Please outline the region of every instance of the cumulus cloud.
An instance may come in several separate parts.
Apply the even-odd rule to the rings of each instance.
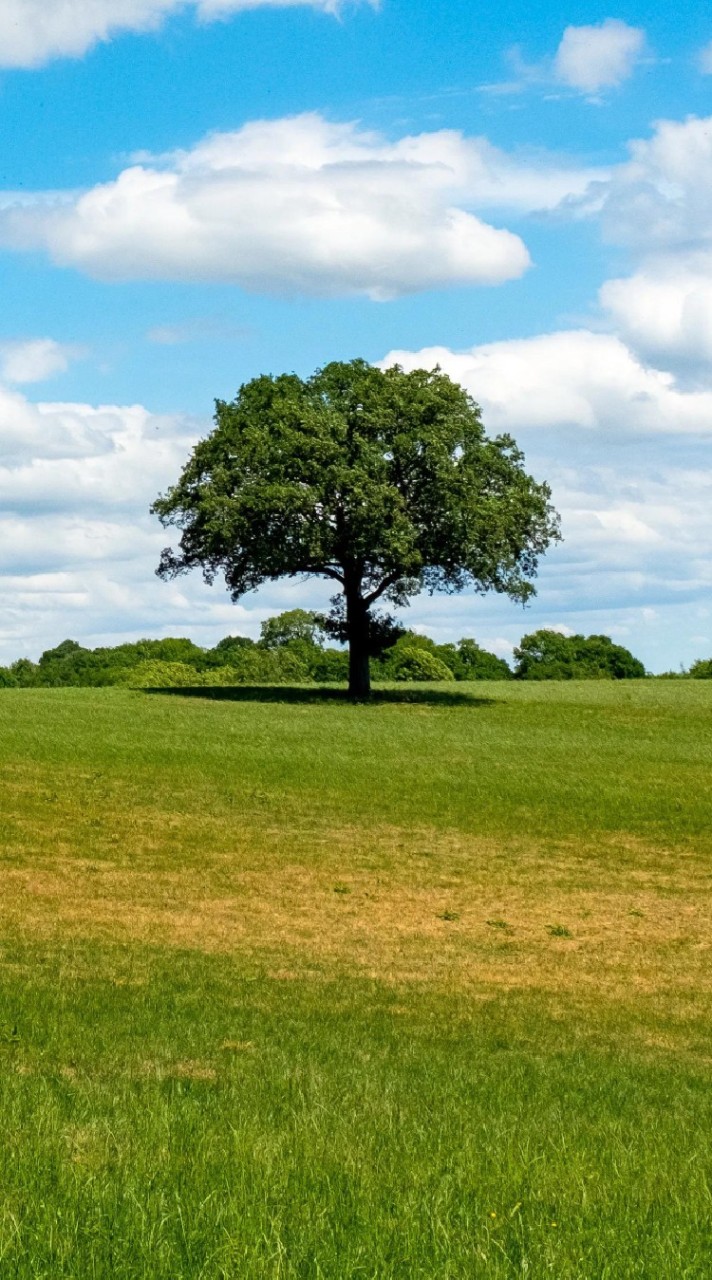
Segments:
[[[609,18],[597,25],[570,26],[565,29],[556,53],[539,61],[531,61],[526,58],[520,45],[511,46],[504,55],[511,72],[511,79],[480,86],[481,91],[501,95],[520,93],[528,89],[537,88],[549,91],[564,88],[584,95],[597,102],[602,91],[617,87],[631,76],[645,49],[646,39],[643,29],[634,28],[619,20]]]
[[[690,117],[683,121],[658,120],[649,138],[631,141],[628,160],[612,169],[607,179],[593,181],[584,197],[566,200],[561,208],[572,215],[598,218],[605,239],[629,250],[636,268],[630,275],[605,282],[598,295],[608,322],[643,358],[709,382],[712,367],[712,118]]]
[[[628,435],[712,436],[712,390],[682,390],[671,373],[644,364],[616,335],[573,329],[526,339],[490,343],[459,353],[439,346],[415,352],[393,351],[386,358],[387,364],[400,363],[407,369],[440,365],[451,377],[468,388],[483,408],[488,427],[498,431],[571,428],[613,436]]]
[[[74,266],[102,280],[153,279],[230,282],[248,289],[328,295],[356,293],[383,299],[423,289],[456,284],[495,284],[521,276],[529,264],[528,250],[518,236],[483,221],[471,210],[500,208],[520,212],[556,207],[563,199],[578,197],[605,174],[560,163],[546,157],[522,163],[481,140],[450,131],[421,134],[391,142],[354,124],[334,124],[315,113],[297,117],[251,123],[236,132],[213,134],[191,150],[131,166],[114,180],[77,196],[4,206],[0,212],[0,242],[18,249],[46,249],[57,264]]]
[[[712,262],[698,259],[696,272],[689,261],[678,262],[673,258],[649,262],[644,269],[630,276],[606,281],[599,293],[602,306],[619,333],[637,350],[649,358],[694,374],[701,380],[708,380],[712,357]]]
[[[629,160],[613,169],[606,180],[593,182],[583,200],[568,202],[573,210],[601,218],[604,232],[609,240],[640,253],[668,253],[672,251],[686,254],[712,248],[712,118],[691,116],[683,121],[663,120],[657,122],[649,138],[633,140],[629,145]]]
[[[555,77],[563,84],[587,94],[596,94],[604,89],[616,87],[629,78],[645,47],[645,33],[640,29],[628,26],[625,22],[609,18],[600,24],[587,26],[569,26],[565,30],[554,60]]]
[[[191,11],[202,21],[209,22],[227,18],[237,12],[250,9],[307,6],[329,13],[337,13],[340,7],[339,0],[2,0],[0,7],[0,67],[29,68],[40,66],[57,57],[80,57],[96,44],[125,31],[140,32],[155,30],[171,15]]]

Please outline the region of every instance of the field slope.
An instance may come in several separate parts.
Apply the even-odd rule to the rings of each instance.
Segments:
[[[129,1279],[484,1277],[706,1277],[712,1274],[712,954],[712,681],[444,686],[381,692],[370,706],[349,706],[331,692],[306,689],[162,694],[109,690],[3,690],[0,699],[0,1277]]]

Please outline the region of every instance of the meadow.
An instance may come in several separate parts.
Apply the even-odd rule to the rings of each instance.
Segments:
[[[369,705],[350,705],[332,689],[249,690],[3,689],[0,694],[0,1277],[33,1278],[360,1280],[551,1277],[561,1280],[708,1277],[712,1272],[712,920],[712,681],[449,684],[379,690]]]

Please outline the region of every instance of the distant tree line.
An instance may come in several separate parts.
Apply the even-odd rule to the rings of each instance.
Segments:
[[[166,687],[246,684],[342,683],[348,680],[348,653],[331,642],[339,628],[333,619],[308,610],[294,609],[264,621],[258,642],[242,636],[228,636],[212,648],[202,648],[186,638],[146,639],[113,647],[87,648],[70,639],[43,653],[37,663],[23,658],[0,670],[0,687]],[[406,681],[547,680],[638,679],[647,676],[644,666],[629,650],[604,635],[564,635],[544,628],[524,637],[514,652],[514,668],[469,637],[445,645],[397,625],[391,618],[384,617],[372,629],[370,641],[371,674],[375,682]],[[699,660],[686,672],[668,674],[712,679],[712,660]]]

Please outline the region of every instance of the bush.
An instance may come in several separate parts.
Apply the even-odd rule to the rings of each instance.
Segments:
[[[255,642],[249,638],[241,636],[226,636],[212,649],[205,651],[201,663],[203,670],[209,667],[230,666],[235,661],[239,661],[243,651],[256,648]]]
[[[218,687],[255,684],[287,684],[308,682],[309,674],[303,664],[292,654],[285,650],[273,652],[260,650],[255,647],[231,651],[233,664],[216,667],[210,667],[200,671],[186,663],[149,660],[123,672],[120,683],[136,688]]]
[[[451,669],[443,663],[441,659],[424,647],[416,646],[396,647],[399,651],[388,665],[391,678],[400,681],[453,681],[455,678]]]
[[[310,665],[310,674],[313,680],[320,683],[334,683],[347,681],[349,672],[349,657],[346,651],[330,648],[328,649],[318,650]]]
[[[399,675],[403,665],[403,654],[411,654],[413,650],[430,655],[439,665],[438,669],[442,674],[436,676],[413,676],[412,679],[455,679],[459,681],[513,679],[513,673],[505,661],[482,649],[473,639],[465,638],[454,644],[437,645],[430,637],[412,632],[405,632],[390,648],[379,663],[373,665],[373,675],[376,680],[386,680],[412,678]],[[443,675],[442,668],[447,669],[450,675]],[[429,664],[425,664],[429,669],[433,669]]]
[[[712,679],[712,659],[701,660],[701,659],[694,662],[690,668],[689,677],[696,679]]]
[[[262,650],[256,646],[251,648],[244,648],[231,653],[230,669],[234,677],[233,683],[246,684],[282,684],[303,683],[309,681],[309,669],[299,656],[290,650],[290,646],[284,646],[274,650]]]
[[[185,663],[154,660],[147,660],[124,672],[121,682],[135,688],[171,688],[196,686],[204,682],[204,678],[199,675],[194,668]]]

